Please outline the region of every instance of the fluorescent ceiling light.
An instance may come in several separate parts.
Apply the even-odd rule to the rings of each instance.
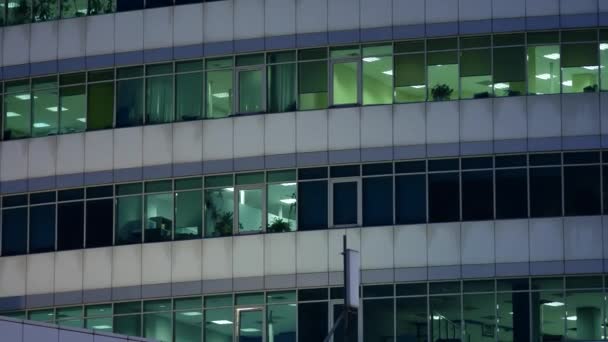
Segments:
[[[50,125],[46,123],[42,122],[38,123],[34,123],[33,126],[35,128],[43,128],[50,127]]]
[[[200,316],[203,314],[200,312],[182,312],[184,313],[180,313],[184,316]]]
[[[261,330],[254,328],[243,328],[239,330],[242,332],[258,332]]]
[[[562,85],[569,87],[573,86],[572,85],[572,80],[570,80],[562,82]]]
[[[31,97],[30,94],[22,94],[20,95],[15,95],[16,98],[22,100],[30,100]]]
[[[381,59],[377,57],[366,57],[362,59],[363,61],[368,62],[375,62]]]
[[[582,68],[589,70],[598,70],[599,68],[599,66],[583,66]]]
[[[393,76],[393,70],[385,70],[387,71],[383,71],[382,73],[390,76]]]
[[[227,325],[232,324],[232,322],[227,320],[215,320],[210,322],[218,325]]]
[[[552,302],[544,303],[543,305],[554,307],[559,307],[564,305],[564,303],[563,302],[559,302],[556,301]]]
[[[240,190],[239,193],[240,200],[240,204],[243,205],[245,204],[245,192],[244,190]]]
[[[560,54],[558,53],[553,53],[545,55],[544,56],[545,58],[553,60],[557,60],[560,59]]]
[[[76,120],[81,122],[86,123],[86,118],[77,118]]]
[[[46,109],[53,112],[56,112],[60,109],[56,106],[52,106],[54,107],[47,107]],[[67,111],[68,109],[64,107],[61,107],[61,111]]]
[[[294,186],[297,184],[294,182],[292,183],[283,183],[280,185],[285,186],[287,187],[288,186]]]
[[[9,2],[7,5],[8,8],[10,9],[19,7],[19,4],[16,2]]]
[[[509,312],[509,315],[513,315],[513,312]]]
[[[414,85],[410,87],[413,88],[418,89],[425,88],[425,85]]]
[[[229,97],[229,94],[226,92],[221,92],[223,93],[218,93],[212,94],[213,97],[220,98],[225,98]]]
[[[234,188],[232,187],[227,187],[229,188],[225,188],[222,190],[233,192],[234,190]]]
[[[109,325],[96,325],[91,327],[94,329],[110,329],[113,327]]]
[[[18,117],[22,115],[20,114],[15,112],[9,111],[6,113],[7,118],[8,117]]]
[[[536,78],[544,80],[547,80],[551,78],[551,75],[547,73],[542,74],[536,75]]]
[[[599,46],[600,50],[607,50],[608,48],[608,43],[601,43]]]
[[[497,89],[507,89],[509,88],[509,84],[503,83],[496,83],[495,85],[494,83],[494,88]]]
[[[289,199],[281,199],[280,202],[287,204],[292,204],[296,203],[296,199],[292,198],[287,198]]]
[[[432,316],[433,320],[439,320],[443,317],[440,315],[434,315]]]
[[[565,318],[569,321],[575,321],[577,320],[577,316],[568,316]]]

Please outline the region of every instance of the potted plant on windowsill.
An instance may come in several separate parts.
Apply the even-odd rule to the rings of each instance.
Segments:
[[[431,90],[431,95],[434,101],[440,101],[449,100],[452,93],[455,91],[446,84],[436,84]]]
[[[279,232],[287,232],[291,231],[290,225],[288,221],[283,219],[284,218],[275,218],[268,228],[267,231],[272,233]]]
[[[233,227],[233,212],[224,212],[218,214],[217,220],[215,222],[215,236],[228,236],[232,235]]]

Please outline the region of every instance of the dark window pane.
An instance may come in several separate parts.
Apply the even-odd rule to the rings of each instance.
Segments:
[[[461,161],[462,165],[462,169],[479,169],[492,168],[493,164],[493,162],[492,157],[478,157],[474,158],[463,158]]]
[[[331,167],[330,172],[331,177],[350,177],[359,176],[360,174],[360,166],[358,165],[351,165],[347,166],[337,166]]]
[[[525,218],[528,216],[527,176],[527,169],[510,169],[506,170],[496,170],[496,219]]]
[[[426,172],[426,161],[422,160],[421,161],[399,162],[395,164],[395,173],[411,173]]]
[[[180,74],[176,75],[176,120],[181,121],[193,120],[200,119],[202,112],[203,76],[202,72],[196,73]]]
[[[62,203],[58,205],[58,223],[57,232],[58,250],[67,250],[83,248],[84,230],[84,202],[71,202],[67,203]]]
[[[375,175],[392,174],[393,172],[393,164],[391,163],[382,163],[378,164],[364,164],[362,167],[362,173],[364,176]]]
[[[109,186],[90,187],[86,189],[86,195],[88,199],[95,198],[109,197],[113,196],[113,186],[109,185]]]
[[[143,79],[130,79],[117,82],[116,127],[126,127],[142,125],[144,108],[143,110]]]
[[[429,174],[429,222],[442,222],[459,221],[460,216],[459,199],[459,173],[444,173],[440,174]]]
[[[411,283],[409,284],[397,284],[396,287],[396,292],[397,296],[405,296],[422,295],[426,295],[428,291],[427,290],[427,283]]]
[[[363,318],[364,341],[375,342],[393,341],[392,337],[394,329],[394,299],[377,299],[375,300],[365,300],[363,303],[363,309],[364,313]]]
[[[272,113],[281,112],[294,111],[296,108],[296,93],[295,89],[296,83],[296,63],[291,64],[285,64],[268,66],[268,112]]]
[[[328,292],[327,288],[315,288],[313,289],[302,289],[298,291],[298,301],[302,301],[324,300],[328,299]]]
[[[298,342],[323,341],[328,331],[328,302],[318,302],[316,303],[306,303],[298,305]]]
[[[342,182],[333,184],[333,225],[358,224],[358,210],[357,206],[358,202],[358,182]]]
[[[395,178],[396,216],[396,224],[409,224],[422,223],[426,222],[426,176],[422,174],[417,175],[403,176],[398,176]]]
[[[87,103],[87,117],[86,122],[87,126],[87,130],[95,130],[112,128],[113,124],[114,102],[114,83],[109,82],[102,83],[90,84],[88,86]]]
[[[202,193],[199,189],[198,191],[189,191],[177,192],[175,195],[175,228],[174,239],[177,240],[197,238],[200,238],[202,233]]]
[[[396,316],[397,322],[396,341],[400,341],[423,342],[427,341],[427,317],[429,316],[427,313],[427,297],[414,297],[412,298],[398,298],[396,301]]]
[[[30,204],[39,204],[52,202],[56,201],[56,193],[54,191],[50,192],[36,193],[30,194]]]
[[[463,221],[476,220],[489,220],[493,218],[493,180],[492,171],[477,171],[473,172],[462,172],[462,216]]]
[[[27,253],[27,208],[16,208],[18,209],[4,210],[2,212],[2,256],[18,255]]]
[[[123,244],[138,243],[142,242],[142,196],[129,196],[127,197],[121,197],[116,200],[116,228],[115,241],[117,245]]]
[[[562,212],[561,208],[562,204],[561,185],[561,168],[557,167],[552,167],[550,168],[534,168],[530,169],[530,193],[531,217],[538,217],[561,216]]]
[[[125,11],[129,11],[134,10],[143,9],[144,5],[144,0],[116,0],[117,2],[117,10],[118,12]]]
[[[597,215],[601,213],[600,202],[601,204],[600,183],[600,167],[599,166],[590,166],[564,167],[564,189],[565,211],[565,216],[580,215]]]
[[[168,6],[172,6],[173,4],[173,0],[146,0],[146,8],[150,8]]]
[[[495,163],[497,168],[500,167],[507,167],[526,166],[527,164],[527,159],[526,155],[511,155],[507,156],[496,156]]]
[[[603,182],[602,186],[603,198],[604,199],[603,204],[603,212],[604,214],[608,213],[608,166],[602,166],[602,174]]]
[[[369,298],[376,297],[392,297],[394,294],[394,286],[392,285],[369,285],[363,287],[363,297]]]
[[[61,201],[76,200],[85,198],[84,197],[84,189],[80,188],[79,189],[75,189],[63,190],[58,192],[58,200]]]
[[[564,164],[577,164],[596,163],[600,163],[600,157],[599,152],[579,152],[575,153],[564,153]]]
[[[87,201],[86,204],[86,247],[89,248],[109,246],[112,246],[113,230],[113,199],[103,199],[105,200]]]
[[[303,180],[310,179],[327,178],[328,176],[327,168],[325,167],[322,167],[318,168],[314,168],[300,169],[298,170],[299,178],[299,179]]]
[[[30,207],[30,224],[29,249],[30,253],[46,252],[53,251],[55,247],[55,205],[46,205],[42,206],[38,206]]]
[[[376,177],[374,178],[367,178],[363,179],[363,226],[386,225],[391,225],[393,221],[393,177]]]
[[[544,154],[531,154],[529,157],[531,166],[552,165],[557,165],[561,164],[561,154],[557,153],[546,153]]]
[[[459,168],[459,160],[457,159],[441,159],[437,160],[429,160],[428,163],[428,167],[429,171],[441,171],[458,170]]]
[[[315,181],[311,182],[298,183],[298,230],[306,230],[327,228],[328,203],[327,194],[327,181]]]
[[[7,207],[19,206],[28,204],[28,200],[27,195],[23,194],[25,195],[4,196],[2,202],[2,206],[6,208]]]

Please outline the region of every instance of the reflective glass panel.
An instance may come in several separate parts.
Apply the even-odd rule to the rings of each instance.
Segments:
[[[36,206],[30,207],[29,236],[29,252],[32,253],[47,252],[55,250],[55,212],[56,208],[55,205],[44,205],[42,206]]]
[[[243,233],[260,231],[264,228],[262,227],[263,211],[263,189],[242,189],[238,191],[238,198],[239,204],[238,208],[239,218],[238,220],[239,232]]]
[[[327,108],[328,104],[328,93],[327,70],[327,61],[317,61],[311,62],[299,63],[299,97],[298,110],[307,110]]]
[[[428,314],[431,334],[431,341],[435,342],[446,341],[461,341],[461,313],[460,296],[437,296],[429,298],[430,313]]]
[[[58,99],[58,93],[57,89],[50,89],[48,90],[43,90],[33,91],[33,113],[32,136],[37,137],[57,134],[58,130],[58,118],[59,114]]]
[[[598,164],[593,166],[571,166],[563,168],[564,176],[564,204],[566,216],[581,215],[599,215],[601,212],[600,168]]]
[[[116,199],[116,225],[115,242],[117,245],[135,243],[141,243],[142,239],[142,196],[129,196],[127,197],[121,197]]]
[[[226,236],[231,235],[233,230],[234,200],[234,187],[227,187],[222,189],[205,190],[205,195],[204,199],[205,203],[205,237]]]
[[[422,223],[426,222],[426,175],[422,174],[417,175],[401,176],[395,177],[395,196],[396,220],[397,224],[407,224]]]
[[[198,72],[196,73],[180,74],[176,75],[176,120],[181,121],[201,119],[203,92],[203,72]]]
[[[178,240],[200,238],[202,233],[202,193],[199,189],[195,191],[186,191],[176,192],[175,197],[175,226],[174,239]]]
[[[400,103],[405,102],[416,102],[425,101],[427,92],[426,87],[426,77],[425,72],[426,68],[425,57],[424,53],[415,54],[399,55],[395,56],[395,101]]]
[[[488,170],[486,171],[462,172],[462,221],[481,220],[491,220],[494,216],[494,208],[493,204],[494,200],[493,187],[494,187],[493,178],[493,171]]]
[[[268,214],[267,221],[267,232],[281,232],[294,231],[296,228],[297,206],[297,199],[296,192],[297,186],[295,182],[284,182],[286,183],[274,184],[269,184],[267,189],[267,210]]]
[[[465,295],[463,297],[463,310],[464,332],[463,340],[473,342],[488,342],[495,341],[495,334],[496,330],[495,323],[495,313],[496,307],[494,301],[494,293],[489,294]]]
[[[457,99],[459,90],[458,82],[459,76],[458,57],[456,51],[449,51],[447,52],[435,52],[427,54],[428,82],[428,99],[434,101],[439,101]]]
[[[531,292],[531,308],[534,315],[532,321],[532,332],[533,336],[539,336],[539,341],[544,341],[563,340],[565,336],[565,325],[564,319],[566,316],[563,293],[560,291],[553,291],[549,292]]]
[[[29,137],[31,130],[30,124],[31,102],[31,96],[29,91],[27,92],[23,92],[10,94],[6,94],[4,98],[4,139],[8,140]]]
[[[21,208],[11,209],[6,209],[2,211],[2,256],[6,256],[24,254],[27,252],[27,210],[26,206]]]
[[[147,242],[167,241],[172,239],[173,217],[173,193],[162,193],[160,194],[156,194],[146,195],[145,199],[146,201],[146,227],[144,239]]]
[[[296,342],[296,336],[297,308],[295,304],[286,304],[282,305],[267,305],[267,323],[268,341],[273,341]]]
[[[436,174],[428,174],[429,212],[429,222],[447,222],[458,221],[460,217],[460,208],[459,204],[460,200],[459,181],[459,173],[440,173]]]
[[[229,116],[232,112],[233,83],[232,78],[232,70],[219,70],[217,71],[211,71],[207,72],[206,87],[206,112],[205,114],[207,118],[219,118]]]
[[[604,305],[602,305],[604,301],[604,297],[601,291],[570,291],[566,293],[566,319],[568,340],[577,341],[596,341],[604,338],[603,317]]]
[[[375,300],[365,300],[363,303],[364,316],[363,314],[363,323],[364,341],[376,342],[393,341],[394,321],[395,316],[394,311],[394,299],[377,299]]]
[[[143,119],[144,105],[143,100],[144,96],[143,87],[143,79],[130,79],[126,80],[117,81],[116,100],[116,127],[125,127],[138,126],[143,124]]]
[[[187,311],[183,311],[175,312],[174,317],[174,342],[181,342],[200,341],[202,333],[202,312],[199,310],[191,310]]]
[[[478,49],[474,50],[467,50],[461,51],[460,64],[460,76],[461,98],[465,99],[478,98],[488,98],[492,95],[491,53],[491,49]]]
[[[264,75],[262,70],[257,69],[255,70],[243,70],[238,72],[239,86],[239,113],[255,113],[263,111],[263,103],[262,90],[264,89],[262,84]]]
[[[326,336],[328,328],[328,302],[313,302],[311,303],[298,304],[297,308],[298,310],[298,342],[318,341],[322,341]]]
[[[112,128],[113,124],[114,106],[114,83],[110,82],[90,84],[88,85],[87,104],[87,117],[86,121],[88,130],[95,130]]]
[[[391,55],[386,57],[365,57],[362,59],[363,63],[363,105],[382,104],[390,104],[393,100],[393,59]]]
[[[85,131],[87,123],[86,122],[86,98],[85,93],[86,89],[84,85],[80,86],[76,86],[60,88],[60,133],[62,134],[80,132]]]
[[[562,93],[568,93],[595,92],[599,90],[598,72],[599,68],[598,57],[598,47],[596,43],[588,43],[586,44],[566,44],[562,45],[562,54],[561,58],[562,66]]]
[[[396,327],[396,338],[398,341],[427,342],[427,297],[413,297],[411,298],[396,298],[396,319],[398,323]]]
[[[84,242],[84,202],[75,202],[59,203],[57,210],[57,236],[58,250],[66,250],[79,249],[83,248]]]
[[[146,124],[168,123],[173,121],[173,76],[161,76],[159,77],[150,77],[146,79]]]
[[[358,223],[358,182],[340,182],[338,183],[333,183],[333,225],[353,225]]]
[[[296,108],[296,63],[291,63],[289,64],[284,64],[268,66],[268,93],[267,105],[269,113],[294,111]]]
[[[311,182],[304,182],[298,183],[298,230],[307,230],[327,228],[328,222],[328,198],[327,194],[328,190],[328,186],[327,181],[315,181]]]
[[[358,73],[359,63],[354,61],[352,62],[338,62],[333,64],[332,72],[333,98],[332,105],[341,105],[354,104],[358,103]]]
[[[63,0],[61,4],[61,17],[66,18],[79,17],[87,15],[88,11],[88,0]],[[99,1],[93,1],[91,2],[101,2]]]
[[[114,316],[113,331],[115,333],[131,336],[141,336],[141,314],[134,315],[128,315]]]
[[[7,8],[6,21],[8,25],[17,25],[31,22],[32,18],[32,10],[31,1],[25,0],[20,0],[18,1],[12,1],[9,3],[7,3]]]
[[[157,312],[155,313],[150,313],[144,314],[143,329],[143,336],[147,338],[153,339],[160,342],[172,342],[172,312]]]
[[[526,80],[526,58],[525,49],[522,45],[521,47],[495,48],[493,56],[494,60],[493,65],[493,79],[494,95],[498,97],[505,96],[519,96],[525,94]]]
[[[608,90],[608,40],[599,44],[600,65],[601,87],[601,91]]]
[[[562,212],[562,196],[561,169],[558,167],[551,167],[547,168],[532,168],[529,170],[530,176],[530,217],[540,217],[561,216]]]
[[[86,201],[86,247],[89,248],[111,246],[113,241],[113,199],[103,199],[105,200]]]
[[[372,178],[363,178],[362,187],[363,226],[391,225],[393,221],[393,177],[374,177]]]
[[[529,296],[529,292],[497,293],[496,316],[498,340],[507,342],[526,341],[530,339],[530,319]]]
[[[559,45],[552,45],[548,46],[532,46],[528,47],[528,53],[527,57],[528,63],[528,93],[533,95],[554,94],[560,92],[560,49]]]
[[[527,177],[527,169],[506,169],[502,170],[498,169],[496,172],[496,219],[520,218],[524,218],[528,216],[528,200]]]
[[[33,13],[34,21],[38,22],[43,21],[53,20],[57,19],[59,15],[59,11],[58,4],[57,0],[33,0]]]
[[[204,341],[233,342],[234,317],[233,308],[213,309],[205,310]]]

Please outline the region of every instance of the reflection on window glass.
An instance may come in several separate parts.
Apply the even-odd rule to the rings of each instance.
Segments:
[[[608,90],[608,41],[604,41],[599,44],[600,65],[601,87],[601,91]]]
[[[570,291],[566,293],[566,322],[567,326],[568,340],[577,341],[591,341],[600,340],[604,336],[602,318],[604,309],[602,305],[604,297],[601,291]]]
[[[460,296],[439,296],[437,297],[430,297],[429,302],[430,312],[428,317],[431,325],[431,341],[459,341],[461,338],[461,325],[460,312],[461,314]]]
[[[142,239],[142,199],[140,195],[136,196],[121,197],[116,199],[116,226],[115,243],[118,245],[136,243],[141,243]]]
[[[88,11],[88,0],[63,0],[61,4],[61,17],[64,18],[79,17],[87,15]],[[96,2],[95,0],[91,2]],[[99,2],[101,1],[96,1]]]
[[[294,231],[296,228],[297,206],[296,189],[296,182],[287,182],[279,184],[268,184],[267,203],[267,209],[268,213],[267,222],[267,232],[281,232]]]
[[[296,317],[297,309],[295,304],[284,304],[282,305],[268,305],[267,310],[267,329],[269,336],[268,335],[270,341],[277,341],[296,342],[296,324],[297,320]]]
[[[143,329],[143,337],[151,339],[161,342],[172,342],[172,313],[169,311],[165,312],[148,313],[144,314]]]
[[[116,98],[116,127],[128,127],[142,125],[143,117],[143,79],[130,79],[128,80],[122,80],[117,82]]]
[[[529,314],[529,292],[518,292],[508,293],[497,293],[497,319],[496,317],[498,340],[512,342],[529,340],[530,331]]]
[[[399,103],[408,102],[418,102],[426,100],[426,81],[425,72],[426,68],[425,61],[425,57],[424,53],[400,55],[395,56],[395,101]]]
[[[362,189],[363,226],[368,226],[391,225],[393,221],[393,177],[387,177],[363,178]]]
[[[111,246],[113,241],[113,199],[103,199],[105,200],[86,201],[86,247],[89,248]]]
[[[53,20],[58,18],[59,11],[58,10],[58,4],[57,0],[33,0],[33,17],[35,22]]]
[[[39,310],[33,310],[28,312],[28,319],[33,321],[44,322],[52,322],[55,318],[54,310],[52,309],[43,309]]]
[[[411,298],[396,298],[396,319],[398,323],[396,332],[397,340],[402,341],[423,342],[427,341],[427,297],[415,297]]]
[[[562,93],[596,92],[598,89],[598,71],[599,67],[598,62],[598,46],[594,43],[587,44],[566,44],[562,46]]]
[[[98,14],[111,13],[116,11],[116,0],[89,0],[89,14],[92,15]]]
[[[263,108],[262,100],[263,101],[262,93],[263,87],[262,83],[263,81],[263,72],[259,69],[254,70],[243,70],[238,72],[239,86],[238,90],[239,92],[239,113],[254,113],[261,112]]]
[[[377,299],[375,300],[364,300],[363,305],[364,310],[363,321],[364,341],[381,342],[392,336],[394,329],[394,299]]]
[[[4,138],[8,140],[29,137],[30,135],[30,104],[31,104],[30,100],[31,96],[29,91],[25,92],[22,92],[5,95],[4,118]]]
[[[54,89],[47,90],[33,91],[33,106],[34,114],[33,112],[32,136],[37,137],[57,134],[59,109],[58,104],[58,91]]]
[[[397,176],[395,179],[395,196],[396,220],[397,224],[409,224],[422,223],[426,222],[426,175]]]
[[[234,327],[233,308],[223,308],[221,309],[213,309],[205,310],[204,339],[206,341],[229,342],[233,342],[233,331]]]
[[[47,252],[55,250],[55,205],[43,205],[41,206],[34,206],[30,207],[29,238],[29,252],[32,253]]]
[[[355,61],[349,62],[337,62],[333,64],[332,73],[332,84],[333,98],[332,105],[345,105],[358,103],[358,73],[359,63]]]
[[[465,99],[476,98],[486,98],[491,96],[492,90],[491,61],[491,49],[478,49],[476,50],[465,50],[461,52],[460,68],[461,94],[461,98]]]
[[[134,315],[128,315],[114,316],[113,328],[113,332],[118,334],[130,336],[141,336],[141,314],[136,314]]]
[[[175,312],[174,317],[174,342],[181,342],[200,341],[202,332],[202,313],[199,308],[199,310],[195,310],[183,311]]]
[[[173,76],[158,76],[156,77],[150,77],[146,79],[146,123],[150,124],[167,123],[173,121]]]
[[[112,128],[113,124],[114,102],[114,84],[111,82],[106,82],[104,83],[88,84],[87,105],[87,117],[86,122],[88,130],[95,130]]]
[[[296,66],[295,62],[288,64],[284,64],[268,66],[268,112],[272,113],[294,111],[296,108],[296,90],[295,92]]]
[[[327,108],[328,104],[327,68],[327,61],[316,61],[314,62],[309,62],[299,63],[299,105],[299,110],[310,110],[314,109]]]
[[[244,233],[262,231],[263,209],[263,189],[240,189],[238,192],[238,200],[239,204],[238,209],[239,216],[238,221],[239,232]]]
[[[7,19],[6,21],[8,25],[16,25],[30,22],[32,14],[31,7],[31,1],[25,0],[17,0],[15,1],[11,1],[12,5],[7,5]]]
[[[188,191],[176,192],[175,197],[175,234],[174,238],[177,240],[197,238],[201,237],[202,229],[202,193],[199,189],[195,191]]]
[[[382,104],[388,104],[392,103],[393,97],[393,61],[392,56],[382,57],[363,57],[363,105]]]
[[[226,236],[231,235],[233,230],[234,202],[234,187],[228,187],[221,189],[205,190],[205,237]]]
[[[493,76],[494,93],[496,97],[507,96],[519,96],[525,94],[526,62],[525,47],[494,48],[494,60]]]
[[[528,47],[528,53],[527,57],[528,63],[528,93],[532,95],[554,94],[560,92],[560,56],[559,45],[553,45],[549,46],[532,46]]]
[[[146,219],[145,242],[154,242],[171,240],[172,236],[173,214],[173,193],[163,193],[161,194],[156,194],[146,195]]]
[[[542,319],[538,319],[532,320],[532,333],[539,336],[539,341],[548,341],[556,339],[556,338],[561,340],[565,334],[564,327],[565,329],[564,318],[565,316],[567,321],[563,295],[561,291],[553,291],[549,292],[531,293],[531,301],[532,313],[536,310]],[[574,319],[572,314],[570,320]]]
[[[23,254],[27,253],[27,207],[11,209],[6,209],[2,211],[2,256],[7,256]]]
[[[82,328],[84,324],[84,320],[82,319],[83,315],[83,310],[82,306],[75,306],[73,307],[69,307],[57,308],[56,313],[56,319],[58,320],[57,324],[60,326],[66,326],[71,327]]]
[[[450,51],[446,52],[433,52],[427,54],[428,80],[428,99],[434,101],[439,101],[457,99],[459,90],[458,83],[458,57],[456,51]]]
[[[327,228],[328,222],[328,200],[327,196],[328,190],[328,185],[326,180],[321,181],[305,182],[298,183],[298,230],[310,230]]]
[[[463,295],[463,310],[464,330],[464,341],[477,341],[481,342],[490,341],[494,341],[495,329],[495,314],[494,293],[489,294],[467,295]]]
[[[333,184],[333,202],[332,206],[333,210],[333,225],[353,225],[358,223],[358,182],[339,182]]]
[[[176,120],[180,121],[195,120],[201,118],[203,92],[203,82],[202,78],[203,76],[202,72],[182,74],[176,75]]]
[[[68,133],[83,132],[86,128],[86,109],[85,86],[73,86],[71,87],[65,87],[60,89],[60,104],[59,108],[60,112],[60,133],[64,134]]]
[[[219,118],[229,116],[232,112],[232,99],[233,95],[232,82],[232,70],[220,70],[216,71],[211,71],[207,72],[206,89],[206,112],[205,114],[207,118]]]

